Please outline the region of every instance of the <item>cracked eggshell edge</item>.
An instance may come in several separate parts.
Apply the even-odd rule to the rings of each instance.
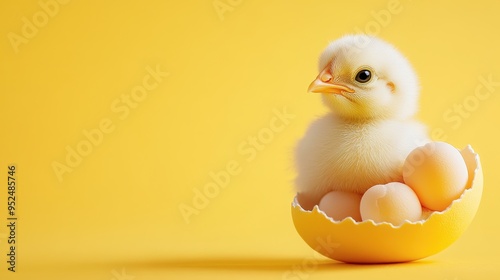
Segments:
[[[387,223],[376,223],[371,220],[356,222],[351,218],[347,218],[341,221],[334,221],[316,206],[311,211],[305,210],[299,205],[296,198],[292,203],[292,216],[295,227],[298,233],[310,247],[327,257],[335,260],[352,263],[383,263],[404,262],[420,259],[440,252],[457,240],[471,223],[478,209],[482,195],[483,183],[483,175],[478,153],[477,155],[470,145],[460,151],[466,163],[469,174],[467,187],[459,198],[453,201],[449,207],[442,211],[435,211],[423,220],[415,222],[406,222],[398,226]]]

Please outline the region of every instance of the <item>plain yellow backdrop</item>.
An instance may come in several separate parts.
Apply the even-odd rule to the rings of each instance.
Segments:
[[[242,279],[392,279],[492,279],[499,276],[500,246],[499,195],[500,57],[498,1],[425,1],[397,0],[363,1],[267,1],[232,0],[175,1],[32,1],[2,1],[0,5],[0,136],[0,262],[1,279]],[[447,250],[421,261],[406,264],[363,266],[343,264],[317,257],[294,230],[289,208],[293,195],[293,147],[311,121],[326,112],[318,96],[305,92],[315,75],[317,57],[328,42],[348,33],[368,32],[391,42],[407,56],[420,76],[421,90],[419,119],[426,123],[434,137],[461,148],[470,143],[481,156],[485,177],[483,200],[477,216],[467,232]],[[7,272],[7,165],[17,165],[18,260],[16,273]],[[490,80],[488,88],[482,80]]]

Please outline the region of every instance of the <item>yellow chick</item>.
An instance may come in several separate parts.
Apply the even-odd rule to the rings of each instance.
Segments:
[[[319,203],[322,197],[330,191],[343,191],[361,194],[374,185],[392,182],[403,182],[402,167],[406,157],[415,148],[429,141],[425,126],[412,118],[417,110],[419,89],[417,77],[407,59],[388,43],[373,37],[362,35],[348,35],[337,40],[328,45],[321,55],[319,61],[319,74],[309,87],[309,91],[321,94],[325,105],[330,109],[329,113],[313,122],[297,145],[295,154],[296,166],[298,174],[295,181],[298,202],[305,209],[309,210]]]

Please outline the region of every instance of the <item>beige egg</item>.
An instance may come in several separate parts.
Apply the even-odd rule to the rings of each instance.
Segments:
[[[401,225],[406,221],[410,221],[412,222],[420,220],[422,215],[422,208],[417,196],[413,190],[407,185],[397,182],[394,182],[383,185],[376,185],[367,190],[362,197],[360,205],[360,212],[363,221],[372,220],[376,223],[387,222],[397,226]]]
[[[371,220],[357,222],[352,219],[345,219],[341,221],[333,221],[315,206],[312,210],[305,210],[299,203],[296,197],[292,203],[291,210],[294,225],[298,233],[311,248],[325,256],[340,261],[354,263],[387,263],[413,261],[433,255],[445,249],[458,239],[471,223],[480,204],[483,190],[483,175],[479,155],[475,153],[471,146],[467,146],[461,153],[466,163],[469,177],[466,189],[459,199],[453,201],[451,205],[445,211],[439,212],[424,209],[422,220],[414,222],[406,222],[399,226],[395,226],[389,223],[376,223]]]
[[[337,221],[341,221],[346,218],[350,217],[357,221],[361,221],[360,208],[361,195],[355,193],[339,191],[333,191],[326,194],[321,200],[318,206],[326,215],[332,218]]]
[[[466,187],[468,180],[468,173],[466,164],[463,157],[458,150],[451,145],[443,142],[431,142],[412,151],[407,157],[403,166],[403,174],[404,182],[414,190],[423,206],[431,210],[438,211],[442,211],[449,207],[452,201],[460,197]]]

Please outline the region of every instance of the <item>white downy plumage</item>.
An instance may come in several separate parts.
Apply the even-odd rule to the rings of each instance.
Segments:
[[[389,44],[379,39],[363,35],[349,35],[332,42],[321,55],[319,61],[319,75],[309,88],[311,92],[321,93],[325,104],[332,111],[311,124],[303,138],[298,143],[295,156],[298,175],[296,179],[296,187],[299,202],[304,209],[311,209],[318,204],[322,196],[332,190],[355,192],[361,194],[373,185],[394,182],[402,182],[402,165],[408,154],[415,148],[429,142],[425,127],[412,118],[417,110],[419,89],[416,74],[405,57]]]

